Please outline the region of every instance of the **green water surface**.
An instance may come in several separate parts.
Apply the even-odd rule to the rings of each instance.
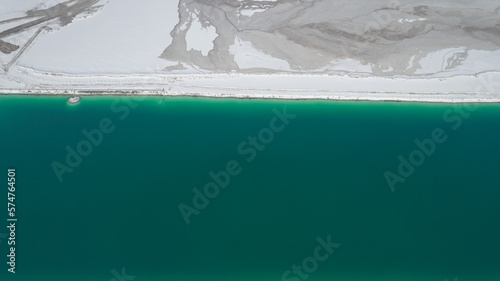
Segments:
[[[138,280],[253,280],[365,280],[369,281],[396,280],[500,280],[500,104],[471,105],[309,101],[239,100],[183,98],[84,97],[78,105],[67,105],[66,97],[0,96],[0,179],[4,186],[1,193],[0,233],[7,234],[7,169],[16,168],[16,274],[7,272],[8,239],[0,235],[1,280]],[[403,159],[410,161],[411,154],[415,163],[411,175],[401,176],[397,169]],[[334,251],[318,250],[324,260],[318,261],[314,255],[320,240],[336,243]],[[209,172],[226,176],[229,164],[233,172],[224,188],[216,184]],[[386,179],[387,171],[401,178],[390,187]],[[208,183],[213,193],[196,197],[194,187],[202,193]],[[194,209],[191,215],[183,217],[179,205]],[[426,153],[417,147],[415,139],[428,144]],[[291,272],[294,265],[299,266],[302,275]],[[82,131],[94,133],[92,140]],[[249,144],[254,135],[258,145]],[[193,205],[193,198],[198,200],[199,209]]]

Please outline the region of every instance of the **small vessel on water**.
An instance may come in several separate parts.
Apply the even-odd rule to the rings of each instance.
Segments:
[[[80,102],[81,98],[77,96],[72,96],[74,97],[70,97],[68,100],[68,103],[71,104],[76,104]]]

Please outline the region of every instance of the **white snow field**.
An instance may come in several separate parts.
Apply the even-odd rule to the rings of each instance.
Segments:
[[[21,1],[0,0],[0,94],[71,94],[76,95],[109,94],[182,95],[221,97],[259,98],[422,101],[433,102],[500,102],[500,2],[496,0],[455,1],[435,0],[413,1],[409,0],[289,0],[285,1],[215,0],[30,0]]]

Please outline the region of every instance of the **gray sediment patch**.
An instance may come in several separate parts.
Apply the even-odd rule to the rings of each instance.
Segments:
[[[379,76],[390,76],[401,75],[412,76],[429,75],[458,70],[471,55],[471,50],[485,52],[500,51],[500,3],[485,0],[471,1],[460,0],[452,2],[441,0],[433,1],[427,0],[416,2],[409,0],[380,0],[366,1],[362,0],[342,1],[318,0],[255,1],[249,0],[181,0],[179,6],[179,22],[171,33],[173,39],[172,44],[165,49],[161,57],[171,61],[176,61],[208,70],[245,72],[256,73],[275,70],[272,65],[241,70],[230,50],[236,38],[250,43],[256,50],[289,63],[291,72],[304,73],[333,73],[337,71],[353,73],[367,73]],[[215,26],[218,37],[213,41],[214,47],[207,55],[186,48],[186,35],[194,21],[200,21],[201,26]],[[426,66],[423,58],[446,49],[441,59],[443,67]],[[465,69],[473,74],[482,71],[475,69]],[[258,11],[247,17],[244,11]],[[491,64],[485,63],[487,68],[496,68]],[[347,67],[340,62],[347,61]],[[356,66],[349,66],[352,61]]]

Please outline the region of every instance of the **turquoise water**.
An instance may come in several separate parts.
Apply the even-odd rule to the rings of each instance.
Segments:
[[[7,205],[7,168],[16,168],[16,274],[7,273],[7,239],[0,237],[1,280],[241,280],[390,280],[500,280],[500,105],[481,105],[476,108],[445,104],[236,100],[192,98],[155,98],[85,97],[78,105],[68,105],[64,97],[2,97],[0,101],[0,170],[5,185],[2,203]],[[411,175],[403,176],[398,172],[399,154],[412,165]],[[394,181],[392,190],[384,175],[387,171],[405,181]],[[193,203],[194,188],[203,193],[207,183],[209,196],[199,194],[196,208]],[[0,218],[6,226],[7,210],[3,207]],[[212,171],[220,176],[219,186],[210,175]],[[415,139],[427,144],[425,151],[417,146]],[[326,250],[319,241],[335,243]],[[300,266],[300,274],[291,272],[293,265]],[[253,147],[249,137],[257,136]],[[185,213],[184,218],[179,208],[180,203]]]

